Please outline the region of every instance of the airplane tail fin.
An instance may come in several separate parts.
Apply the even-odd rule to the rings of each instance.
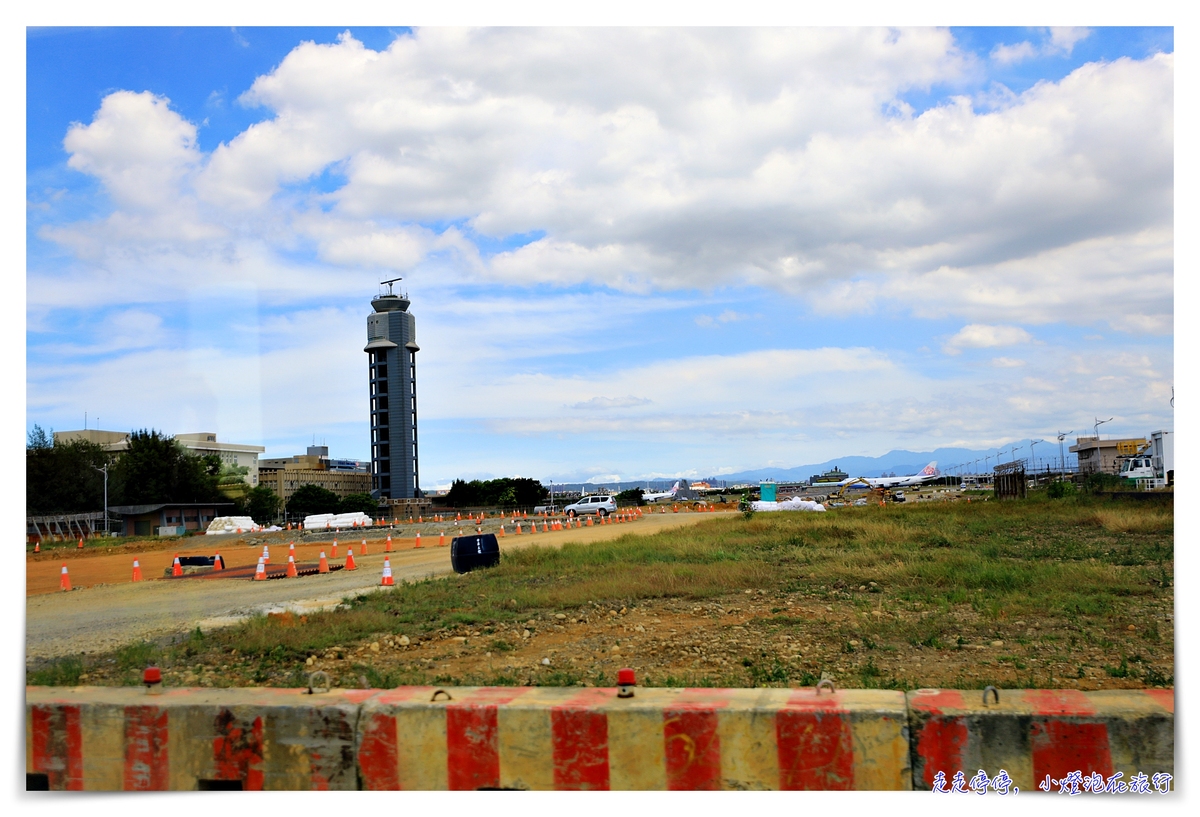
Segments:
[[[937,461],[931,461],[920,473],[921,476],[935,476],[939,473],[937,469]]]

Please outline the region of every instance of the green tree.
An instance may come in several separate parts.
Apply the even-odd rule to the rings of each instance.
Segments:
[[[338,513],[340,502],[336,494],[319,486],[311,484],[307,484],[299,487],[288,500],[287,507],[288,514],[294,518],[301,518],[307,515],[325,513]]]
[[[95,512],[103,509],[103,475],[98,469],[111,460],[111,455],[100,445],[82,440],[56,445],[48,433],[35,423],[28,436],[26,458],[26,506],[28,515]],[[112,496],[110,483],[110,504]]]
[[[643,504],[643,498],[644,492],[642,488],[633,488],[618,493],[615,498],[616,503],[620,506],[639,506]]]
[[[191,454],[171,436],[163,435],[155,429],[131,432],[127,449],[117,459],[110,476],[110,504],[149,504],[173,502],[216,502],[225,500],[218,488],[221,461],[217,455],[197,456]]]
[[[345,513],[362,512],[373,518],[379,514],[378,502],[368,494],[364,493],[355,493],[342,498],[339,504],[339,513]]]
[[[474,480],[468,483],[460,479],[454,480],[446,498],[449,505],[455,508],[496,506],[505,507],[532,506],[541,503],[549,494],[548,489],[539,482],[530,478],[502,478],[486,481]]]
[[[245,512],[253,518],[255,522],[261,525],[268,525],[275,521],[281,505],[281,498],[270,488],[263,485],[252,487],[247,493],[245,499]]]

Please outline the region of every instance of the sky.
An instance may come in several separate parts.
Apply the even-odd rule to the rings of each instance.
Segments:
[[[818,28],[414,29],[410,28],[29,28],[26,38],[26,428],[97,428],[216,432],[221,440],[266,446],[265,457],[300,453],[315,440],[337,457],[368,458],[366,319],[381,280],[402,276],[417,324],[421,483],[427,490],[459,478],[523,476],[558,482],[708,475],[936,447],[986,449],[1069,430],[1135,436],[1173,427],[1174,47],[1171,28]]]

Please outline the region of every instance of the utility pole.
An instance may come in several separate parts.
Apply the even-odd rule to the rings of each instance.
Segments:
[[[1035,471],[1036,467],[1036,463],[1034,457],[1034,446],[1039,443],[1043,443],[1044,440],[1039,439],[1037,440],[1030,440],[1030,448],[1031,452],[1030,461],[1030,469]]]
[[[1096,419],[1094,426],[1094,435],[1097,440],[1099,440],[1098,430],[1098,426],[1112,421],[1114,418],[1111,417],[1106,420],[1102,420]]]
[[[109,533],[109,520],[107,512],[107,484],[109,463],[105,462],[103,468],[91,466],[96,470],[102,473],[104,477],[104,517],[105,533],[107,537]]]

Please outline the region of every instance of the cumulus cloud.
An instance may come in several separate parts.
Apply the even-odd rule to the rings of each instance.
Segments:
[[[147,92],[118,91],[107,95],[89,125],[74,123],[68,131],[62,146],[70,153],[68,166],[99,178],[118,205],[139,210],[151,207],[174,204],[184,177],[199,164],[201,157],[196,145],[196,127],[169,108],[169,99]]]
[[[964,327],[947,341],[942,349],[948,354],[957,355],[965,348],[987,348],[1032,342],[1033,338],[1026,330],[1014,326],[971,324]]]
[[[1037,46],[1028,40],[1013,44],[996,44],[989,57],[994,61],[1004,65],[1014,64],[1039,56],[1069,56],[1073,51],[1075,44],[1091,35],[1093,30],[1084,27],[1051,27],[1043,32],[1043,42]]]
[[[746,283],[785,291],[834,312],[877,308],[888,301],[917,312],[997,322],[1028,301],[1051,305],[1056,319],[1095,321],[1098,291],[1138,293],[1119,318],[1124,331],[1162,331],[1170,310],[1173,195],[1173,55],[1086,64],[1059,82],[1044,82],[982,113],[961,97],[916,114],[897,102],[906,91],[955,82],[973,68],[946,30],[802,29],[667,30],[637,29],[437,29],[397,38],[385,51],[373,51],[348,35],[329,45],[301,44],[241,97],[271,114],[205,157],[196,152],[193,129],[162,98],[121,91],[108,96],[91,125],[73,127],[66,144],[74,167],[97,176],[131,211],[179,185],[202,205],[187,234],[165,247],[148,222],[120,211],[105,223],[59,226],[44,235],[113,268],[162,250],[197,257],[242,257],[258,242],[269,252],[292,253],[309,240],[330,266],[405,271],[442,252],[458,259],[453,275],[507,284],[600,285],[636,293]],[[487,257],[468,235],[498,238],[537,231],[543,239]],[[343,181],[330,192],[298,194],[294,186],[333,168]],[[1085,32],[1053,30],[1046,47],[1069,49]],[[1124,263],[1094,268],[1095,246]]]

